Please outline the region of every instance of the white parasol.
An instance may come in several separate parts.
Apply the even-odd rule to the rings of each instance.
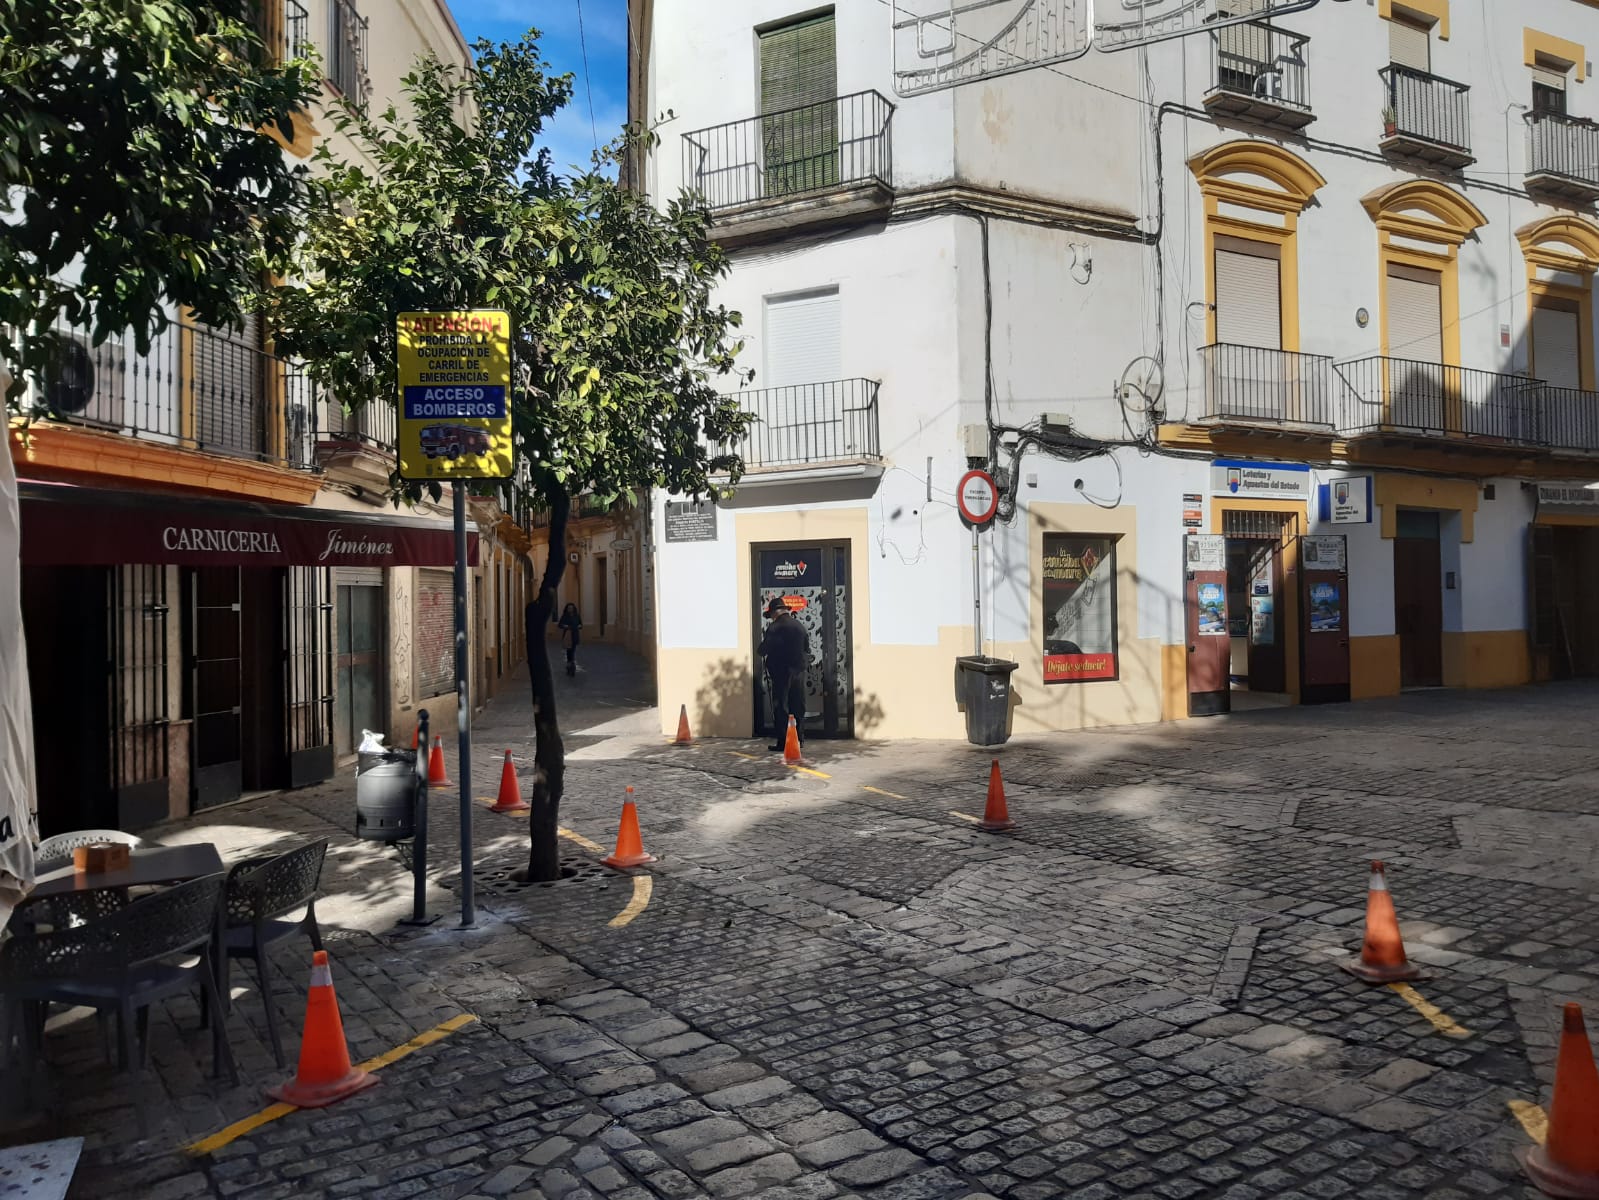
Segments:
[[[0,930],[4,929],[16,904],[26,895],[34,880],[34,846],[37,839],[36,783],[34,770],[31,702],[21,609],[20,518],[18,487],[11,454],[9,423],[7,445],[0,453]],[[0,369],[0,397],[5,393],[11,377]]]

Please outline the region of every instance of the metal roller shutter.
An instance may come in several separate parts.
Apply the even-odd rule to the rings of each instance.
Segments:
[[[1443,359],[1441,289],[1440,276],[1430,272],[1390,267],[1388,274],[1388,356],[1428,363],[1441,363]]]
[[[1577,389],[1581,387],[1581,355],[1578,317],[1576,313],[1538,305],[1534,310],[1532,323],[1533,345],[1533,369],[1536,377],[1556,387]]]
[[[1394,17],[1389,22],[1390,62],[1426,73],[1431,73],[1430,48],[1430,28]]]
[[[358,586],[379,587],[383,586],[383,567],[358,567],[342,566],[335,569],[337,586]]]
[[[839,294],[837,289],[767,300],[765,306],[765,387],[775,388],[837,380],[843,377]]]
[[[1216,337],[1219,343],[1257,347],[1276,350],[1282,348],[1280,266],[1278,259],[1218,246],[1215,252]]]

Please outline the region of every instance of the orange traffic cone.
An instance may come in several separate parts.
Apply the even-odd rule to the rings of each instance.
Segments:
[[[602,860],[603,864],[618,869],[633,867],[656,861],[655,857],[648,854],[643,850],[635,804],[631,798],[634,789],[630,785],[626,789],[627,798],[624,803],[616,846],[613,855]]]
[[[1381,861],[1372,861],[1369,885],[1364,940],[1359,958],[1342,963],[1344,969],[1370,983],[1386,983],[1420,979],[1424,976],[1421,970],[1408,962],[1398,924],[1395,909],[1385,880],[1384,865]]]
[[[784,746],[784,765],[803,765],[805,761],[802,756],[795,717],[791,715],[788,719],[788,724]]]
[[[429,760],[428,771],[428,782],[430,787],[452,787],[447,778],[440,737],[435,736]]]
[[[528,810],[530,806],[522,800],[517,779],[511,758],[511,751],[506,749],[499,790],[496,802],[489,811],[497,813],[519,812]]]
[[[686,712],[686,705],[681,705],[680,710],[680,716],[674,744],[679,745],[689,745],[693,741]]]
[[[1547,1137],[1544,1144],[1517,1152],[1526,1171],[1537,1187],[1550,1196],[1588,1200],[1599,1196],[1599,1074],[1586,1033],[1581,1005],[1569,1002],[1564,1006],[1563,1029],[1557,1058],[1554,1090],[1549,1112]]]
[[[376,1077],[352,1066],[332,983],[327,951],[317,950],[314,955],[298,1068],[295,1078],[286,1083],[266,1090],[266,1094],[276,1100],[302,1108],[324,1107],[375,1084]]]
[[[988,831],[1003,831],[1013,828],[1014,824],[1009,818],[1003,783],[998,759],[992,760],[984,816],[978,827]]]

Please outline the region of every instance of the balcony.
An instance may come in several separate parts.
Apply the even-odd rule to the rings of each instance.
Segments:
[[[1599,201],[1599,123],[1552,112],[1526,113],[1527,139],[1527,169],[1525,185],[1528,190],[1581,203]]]
[[[1378,146],[1386,154],[1434,166],[1461,168],[1476,161],[1471,150],[1468,86],[1393,63],[1379,73],[1384,83],[1384,134]]]
[[[369,89],[367,52],[369,25],[368,19],[361,16],[352,0],[328,0],[329,32],[325,66],[328,82],[351,104],[359,108],[366,104]]]
[[[683,134],[683,181],[686,188],[698,192],[715,216],[719,242],[749,241],[801,225],[860,220],[885,213],[893,201],[891,123],[894,107],[876,91],[867,91]]]
[[[1440,441],[1489,449],[1542,448],[1548,444],[1542,415],[1549,386],[1529,377],[1388,357],[1372,357],[1334,366],[1343,388],[1344,409],[1340,415],[1341,433],[1350,438],[1370,437],[1422,441]]]
[[[394,406],[381,402],[370,402],[346,413],[341,404],[329,401],[323,405],[323,416],[319,423],[319,446],[346,446],[364,449],[392,459],[395,453],[397,416]]]
[[[749,473],[811,471],[820,473],[867,474],[881,462],[878,420],[878,382],[863,377],[743,392],[738,397],[742,408],[756,417],[755,423],[736,448]]]
[[[1203,104],[1211,113],[1278,129],[1301,129],[1315,119],[1310,105],[1308,83],[1308,38],[1285,31],[1260,21],[1217,29],[1211,34],[1213,48],[1211,85],[1204,98]]]
[[[1549,447],[1557,453],[1599,454],[1599,392],[1546,385],[1541,389],[1541,430]]]
[[[274,357],[229,332],[176,322],[155,337],[147,354],[139,353],[131,338],[114,338],[93,347],[85,333],[60,326],[55,332],[61,340],[60,361],[44,387],[33,390],[31,402],[34,417],[117,433],[124,436],[297,469],[311,469],[316,438],[316,410],[311,383],[297,364]]]
[[[1331,358],[1241,345],[1215,344],[1201,348],[1205,408],[1203,424],[1287,435],[1332,437],[1335,425],[1333,364]]]
[[[283,0],[283,26],[280,62],[304,58],[312,45],[310,37],[308,11],[296,0]]]

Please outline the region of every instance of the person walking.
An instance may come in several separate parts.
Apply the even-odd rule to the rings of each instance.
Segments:
[[[558,622],[558,627],[562,632],[562,643],[565,649],[566,663],[566,675],[575,677],[575,653],[580,641],[580,634],[582,623],[577,607],[574,603],[566,603]]]
[[[769,677],[775,722],[774,742],[767,748],[772,751],[784,750],[788,717],[794,717],[800,743],[805,741],[805,675],[809,654],[809,640],[806,631],[781,598],[774,597],[765,612],[770,621],[759,648]]]

